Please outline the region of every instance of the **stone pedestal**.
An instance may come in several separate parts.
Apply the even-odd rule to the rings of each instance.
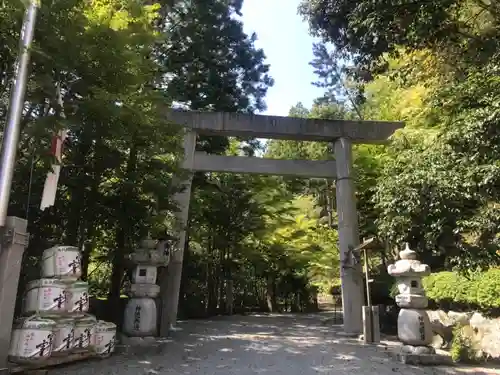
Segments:
[[[380,319],[379,306],[363,306],[363,342],[366,344],[375,344],[380,343],[380,325],[379,321]]]
[[[400,341],[407,345],[420,346],[429,346],[432,342],[433,335],[429,318],[425,310],[410,309],[402,308],[399,313],[397,325],[398,337]]]
[[[140,249],[131,254],[129,258],[130,262],[135,264],[132,279],[132,284],[128,292],[130,298],[126,306],[123,331],[128,337],[148,337],[152,334],[158,333],[157,305],[155,299],[160,293],[160,287],[156,284],[157,274],[157,267],[168,265],[170,258],[170,249],[166,248],[163,242],[157,243],[156,240],[147,239],[142,241]]]
[[[399,293],[396,297],[396,302],[401,309],[398,318],[397,326],[398,330],[398,338],[404,344],[401,350],[400,354],[406,358],[413,358],[418,362],[414,357],[434,355],[436,351],[429,345],[432,343],[433,335],[431,324],[425,309],[429,303],[422,285],[422,278],[430,274],[430,268],[416,259],[416,254],[406,243],[406,248],[399,253],[400,259],[395,264],[388,266],[388,273],[395,277]],[[420,362],[424,363],[425,359]]]

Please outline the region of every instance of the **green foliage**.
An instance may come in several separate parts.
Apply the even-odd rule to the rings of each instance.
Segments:
[[[464,327],[459,325],[454,328],[453,334],[453,338],[450,351],[451,357],[454,362],[458,362],[469,363],[477,362],[478,358],[476,351],[472,347],[472,343],[469,337],[464,334]]]
[[[393,244],[408,242],[424,256],[424,260],[434,268],[455,266],[465,270],[479,266],[485,267],[500,264],[500,258],[496,252],[498,248],[499,219],[497,205],[498,193],[496,180],[499,156],[496,151],[498,117],[499,87],[495,72],[496,64],[491,64],[480,70],[472,69],[468,76],[460,81],[451,80],[437,96],[432,97],[435,106],[441,108],[440,119],[442,128],[438,137],[427,135],[427,139],[421,137],[405,144],[395,143],[380,178],[374,199],[381,214],[377,221],[379,232],[384,234]]]
[[[364,1],[353,3],[343,0],[304,0],[299,10],[309,22],[313,33],[333,44],[332,53],[324,46],[315,46],[315,59],[312,63],[317,69],[318,78],[330,89],[356,78],[351,87],[358,87],[365,100],[361,111],[364,118],[405,121],[407,127],[393,137],[390,147],[374,149],[358,168],[372,164],[372,174],[360,173],[368,177],[360,187],[360,207],[362,228],[376,234],[391,246],[400,246],[407,242],[420,253],[421,259],[435,270],[457,268],[463,270],[491,267],[500,264],[499,248],[498,171],[497,138],[499,98],[498,69],[500,58],[498,54],[500,14],[497,2],[442,0],[426,4],[397,0],[385,2]]]
[[[172,2],[172,6],[166,7],[164,20],[165,42],[160,46],[159,55],[165,70],[166,95],[175,99],[178,103],[194,110],[236,111],[247,112],[261,111],[265,109],[264,97],[268,89],[274,82],[268,74],[269,65],[264,63],[265,57],[263,50],[255,48],[254,43],[258,37],[254,34],[249,36],[244,33],[242,23],[235,16],[240,10],[231,2],[220,0],[210,0],[202,2],[183,1]]]
[[[485,312],[489,312],[500,308],[500,269],[493,268],[486,271],[474,273],[466,276],[453,272],[443,272],[435,273],[423,279],[423,284],[427,297],[442,307],[447,308],[476,308]]]
[[[450,304],[454,302],[460,304],[474,303],[474,291],[471,287],[472,281],[464,276],[453,272],[448,272],[443,272],[435,273],[423,279],[423,285],[428,298],[440,304],[445,304],[446,303]]]
[[[409,0],[392,0],[383,2],[366,0],[355,2],[347,0],[303,0],[299,11],[307,19],[314,34],[333,44],[340,56],[354,56],[358,67],[372,70],[381,56],[388,52],[397,54],[399,46],[410,47],[413,51],[429,48],[446,57],[451,65],[461,66],[465,62],[477,64],[486,62],[498,48],[499,5],[492,1],[484,2],[453,0],[439,0],[431,2],[417,2]]]
[[[83,247],[84,274],[96,295],[118,297],[124,281],[124,255],[135,248],[139,240],[148,234],[158,235],[172,230],[173,213],[177,209],[172,201],[172,175],[176,173],[181,151],[179,129],[165,120],[164,109],[174,103],[195,109],[253,112],[265,108],[264,97],[271,82],[263,51],[254,47],[255,37],[243,34],[241,22],[234,17],[241,5],[215,0],[203,5],[182,1],[172,4],[147,3],[125,0],[63,1],[43,1],[37,21],[22,129],[22,136],[9,213],[23,217],[29,212],[30,246],[26,253],[26,267],[24,279],[32,279],[42,250],[58,242]],[[0,120],[5,120],[10,83],[14,67],[23,12],[23,2],[7,0],[0,11]],[[64,160],[55,207],[39,212],[39,200],[47,171],[53,161],[48,153],[53,132],[63,128],[68,130],[68,139],[64,149]],[[245,192],[247,184],[229,180],[241,194],[231,194],[235,199],[229,237],[238,244],[241,240],[241,234],[259,227],[257,219],[261,213]],[[230,143],[225,139],[204,137],[199,139],[199,148],[212,152],[224,152]],[[210,189],[204,186],[206,200],[212,200],[210,207],[224,206],[224,200],[213,200]],[[241,228],[236,224],[249,210],[252,218]],[[61,87],[64,105],[61,109],[57,100],[57,87]],[[201,228],[214,218],[207,213],[200,223]],[[220,212],[218,229],[224,224],[225,212]]]
[[[483,273],[479,277],[475,279],[472,285],[472,289],[475,290],[475,302],[481,307],[486,309],[494,307],[495,308],[500,308],[500,269],[491,269]]]

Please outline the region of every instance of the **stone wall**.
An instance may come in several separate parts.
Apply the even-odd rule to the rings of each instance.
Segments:
[[[462,334],[469,338],[472,344],[472,347],[478,354],[490,359],[500,359],[500,318],[488,318],[477,312],[456,312],[452,311],[446,312],[442,310],[428,310],[427,312],[431,322],[434,335],[433,347],[445,349],[450,348],[454,330],[457,326],[461,327]]]

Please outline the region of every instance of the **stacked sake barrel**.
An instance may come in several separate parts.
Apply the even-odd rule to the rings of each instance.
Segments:
[[[129,337],[142,337],[155,336],[157,332],[157,307],[155,299],[160,294],[160,288],[156,283],[158,266],[166,266],[169,262],[170,254],[164,242],[148,239],[141,242],[140,248],[130,255],[129,259],[133,266],[131,285],[128,294],[130,298],[127,303],[125,310],[123,332]]]
[[[22,311],[24,318],[19,319],[14,326],[9,355],[11,362],[28,362],[44,360],[54,356],[67,356],[75,351],[93,353],[103,356],[113,353],[116,339],[116,326],[112,323],[97,320],[93,315],[88,314],[90,300],[87,282],[80,281],[81,273],[81,255],[78,248],[71,246],[56,246],[44,251],[42,261],[41,278],[28,283],[24,298]]]

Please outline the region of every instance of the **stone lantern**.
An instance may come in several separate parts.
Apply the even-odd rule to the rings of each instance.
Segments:
[[[134,265],[131,279],[132,283],[128,292],[130,298],[126,304],[123,328],[123,332],[129,337],[149,337],[154,336],[157,332],[157,307],[155,299],[160,294],[160,286],[156,284],[157,278],[157,267],[168,265],[170,258],[170,251],[166,247],[165,241],[158,241],[151,239],[147,239],[142,241],[139,249],[129,255],[129,262]]]
[[[425,310],[428,304],[428,299],[426,298],[421,279],[431,273],[429,266],[418,261],[415,252],[406,244],[405,249],[399,253],[400,260],[396,261],[396,263],[388,266],[388,273],[395,278],[399,294],[396,297],[396,303],[401,309],[398,318],[397,327],[399,340],[404,344],[402,348],[403,353],[422,355],[425,354],[434,354],[434,350],[430,345],[433,338],[433,334],[429,318]]]

